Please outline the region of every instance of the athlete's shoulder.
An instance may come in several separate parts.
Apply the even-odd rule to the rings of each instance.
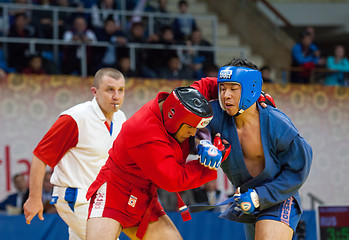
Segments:
[[[269,135],[275,144],[275,146],[279,149],[287,149],[289,145],[296,137],[300,135],[298,130],[287,115],[280,110],[270,106],[269,106],[264,110],[268,112],[269,118],[269,125],[268,127],[269,131]]]
[[[281,125],[286,128],[291,128],[298,132],[297,128],[295,126],[289,117],[283,112],[279,109],[275,108],[271,106],[267,106],[267,109],[269,114],[269,118],[272,124],[276,123],[279,125]]]

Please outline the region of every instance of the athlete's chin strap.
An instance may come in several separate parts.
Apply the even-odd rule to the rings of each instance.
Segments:
[[[238,116],[244,112],[244,111],[245,110],[241,109],[232,117],[234,117]]]

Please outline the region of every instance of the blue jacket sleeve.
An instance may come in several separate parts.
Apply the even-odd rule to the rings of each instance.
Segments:
[[[285,142],[281,141],[277,143],[277,148],[282,150],[278,152],[276,158],[281,162],[281,172],[275,179],[260,186],[255,188],[260,198],[260,209],[262,210],[272,206],[296,194],[305,181],[309,173],[312,160],[312,150],[310,146],[300,135],[297,135],[289,144],[282,146]]]
[[[307,56],[304,56],[302,49],[300,44],[297,44],[293,47],[292,52],[292,56],[295,61],[298,65],[301,65],[307,62],[312,62],[316,64],[318,63],[319,59],[319,57],[315,57],[313,54],[314,51],[312,51],[312,53]]]

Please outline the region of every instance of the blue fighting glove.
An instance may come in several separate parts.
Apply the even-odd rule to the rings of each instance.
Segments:
[[[197,146],[198,152],[199,157],[200,155],[200,163],[206,167],[208,167],[211,169],[217,169],[220,167],[222,159],[222,152],[209,141],[207,140],[201,140],[199,145]]]
[[[237,192],[234,196],[235,203],[239,206],[242,212],[246,214],[250,214],[254,212],[255,209],[259,207],[259,197],[257,193],[254,189],[248,189],[248,191],[244,193],[240,194],[240,189],[238,188]]]

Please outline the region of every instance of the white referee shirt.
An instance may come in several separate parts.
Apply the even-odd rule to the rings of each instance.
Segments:
[[[61,113],[61,115],[70,115],[76,122],[78,129],[78,142],[76,147],[69,149],[55,167],[51,179],[51,183],[57,186],[77,188],[87,190],[98,174],[100,169],[105,163],[109,155],[108,152],[121,129],[122,124],[126,121],[126,116],[120,109],[114,114],[111,126],[112,130],[109,132],[105,124],[106,119],[95,98],[91,101],[89,101],[77,105]]]

